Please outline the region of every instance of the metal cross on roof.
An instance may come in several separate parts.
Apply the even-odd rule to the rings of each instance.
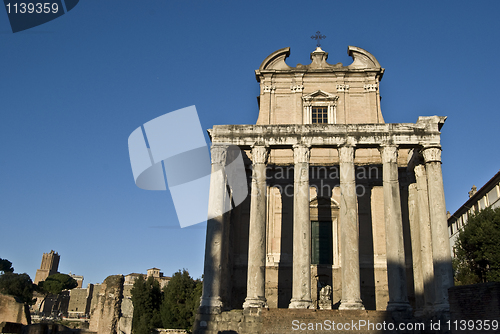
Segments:
[[[311,36],[311,39],[313,39],[317,40],[317,47],[320,47],[320,43],[321,39],[325,39],[326,37],[325,35],[321,35],[320,31],[318,31],[317,30],[316,35]]]

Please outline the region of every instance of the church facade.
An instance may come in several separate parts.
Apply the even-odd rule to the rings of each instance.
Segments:
[[[311,64],[291,67],[284,61],[290,53],[290,48],[280,49],[267,57],[255,73],[260,86],[259,115],[256,125],[215,125],[209,132],[211,138],[212,173],[209,208],[206,243],[203,292],[199,314],[220,314],[230,310],[277,309],[310,309],[371,310],[426,313],[449,310],[447,290],[453,283],[441,167],[440,130],[446,118],[438,116],[420,117],[416,123],[385,124],[381,111],[379,87],[384,71],[374,56],[361,48],[349,46],[348,53],[354,60],[349,66],[327,63],[328,54],[319,47],[311,54]],[[225,214],[232,190],[218,171],[223,170],[229,158],[228,148],[236,146],[241,150],[245,162],[250,196],[241,204]],[[207,324],[200,316],[196,326],[201,333]]]

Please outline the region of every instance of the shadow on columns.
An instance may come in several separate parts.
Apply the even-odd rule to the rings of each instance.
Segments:
[[[281,256],[278,271],[278,308],[288,308],[292,295],[292,269],[293,247],[293,180],[291,186],[283,187],[281,190],[282,211],[281,216],[281,241],[280,252]]]
[[[372,190],[372,186],[368,184],[357,184],[363,186],[357,188],[358,209],[359,221],[359,251],[361,295],[362,302],[366,310],[376,310],[375,268],[374,263],[374,240],[372,224],[372,207],[371,202]]]

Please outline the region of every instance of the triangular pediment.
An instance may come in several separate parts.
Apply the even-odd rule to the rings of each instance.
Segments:
[[[303,99],[307,101],[310,100],[323,100],[334,101],[338,99],[338,96],[334,94],[329,93],[322,90],[317,90],[313,92],[308,94],[303,95]]]

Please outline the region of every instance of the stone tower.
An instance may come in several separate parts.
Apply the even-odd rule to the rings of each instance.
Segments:
[[[58,268],[60,257],[58,253],[51,250],[51,253],[43,253],[40,269],[37,270],[34,283],[36,284],[41,281],[43,281],[49,276],[58,272]]]
[[[367,310],[380,317],[388,312],[409,315],[445,313],[449,310],[447,289],[453,284],[441,166],[440,130],[446,118],[441,116],[419,117],[416,123],[385,124],[381,111],[379,88],[384,71],[374,56],[361,48],[348,46],[348,54],[354,59],[350,65],[327,63],[328,54],[319,47],[311,53],[311,64],[292,67],[285,62],[291,51],[287,47],[271,53],[254,73],[260,85],[259,114],[256,125],[216,125],[210,130],[212,167],[208,220],[205,257],[203,294],[194,333],[212,334],[222,330],[253,334],[280,318],[286,326],[272,333],[290,333],[293,316],[315,317],[318,313],[306,313],[320,307],[333,309],[320,315],[331,320],[339,310],[361,318]],[[230,146],[239,146],[245,162],[250,197],[230,212],[224,213],[233,192],[221,172],[230,161]]]

